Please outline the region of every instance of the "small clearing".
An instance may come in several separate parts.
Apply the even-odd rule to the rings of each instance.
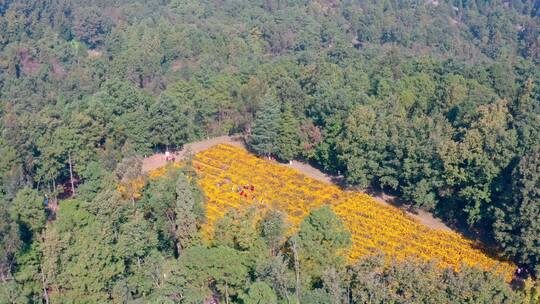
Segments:
[[[195,154],[201,152],[219,144],[226,144],[230,145],[244,148],[244,145],[242,141],[233,136],[221,136],[191,143],[184,145],[183,149],[178,151],[171,151],[171,155],[175,157],[177,161],[184,159],[185,156],[189,154]],[[148,157],[143,158],[142,171],[144,173],[165,166],[167,163],[165,153],[158,153]]]

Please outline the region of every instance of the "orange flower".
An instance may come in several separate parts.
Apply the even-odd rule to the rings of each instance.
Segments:
[[[369,253],[383,252],[388,256],[389,262],[393,258],[400,260],[407,258],[416,258],[424,260],[434,260],[441,267],[451,267],[458,270],[462,263],[488,270],[493,269],[511,279],[515,265],[490,257],[481,245],[466,239],[458,233],[430,229],[405,214],[402,210],[381,204],[368,195],[358,192],[342,190],[334,185],[324,183],[310,178],[301,174],[297,171],[259,158],[242,149],[226,145],[218,145],[196,155],[193,161],[195,169],[199,177],[198,183],[207,196],[207,222],[202,228],[208,240],[212,236],[214,223],[230,209],[245,209],[253,204],[262,209],[272,208],[285,212],[292,233],[311,209],[319,207],[325,204],[331,205],[335,213],[342,218],[346,226],[351,231],[353,246],[348,254],[351,261]],[[244,185],[250,185],[249,189],[258,190],[248,196]],[[149,176],[165,173],[158,170]]]

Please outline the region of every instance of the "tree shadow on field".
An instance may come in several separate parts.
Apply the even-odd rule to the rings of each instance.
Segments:
[[[495,241],[489,236],[487,229],[477,228],[473,228],[461,221],[450,221],[439,215],[444,214],[444,213],[437,209],[433,212],[429,212],[419,208],[415,208],[412,204],[402,199],[395,193],[373,188],[362,191],[378,200],[382,200],[388,204],[415,216],[427,218],[430,222],[429,216],[435,220],[446,226],[446,230],[460,234],[463,238],[472,242],[471,247],[481,251],[489,257],[496,260],[503,261],[509,261],[498,254],[502,251],[496,245]],[[437,227],[432,227],[429,225],[425,225],[431,228],[437,229]]]

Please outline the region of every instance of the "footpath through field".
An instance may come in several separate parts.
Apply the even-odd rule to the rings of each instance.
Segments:
[[[226,144],[239,147],[244,148],[244,145],[242,141],[232,136],[221,136],[217,137],[186,144],[185,144],[182,150],[171,153],[177,160],[182,160],[187,154],[191,153],[195,154],[201,152],[219,144]],[[158,153],[148,157],[143,158],[142,171],[144,173],[165,166],[167,162],[165,153]]]
[[[172,153],[176,160],[181,160],[189,153],[195,154],[201,152],[219,144],[226,144],[238,147],[245,148],[244,144],[240,138],[233,136],[222,136],[191,143],[184,145],[183,149]],[[297,170],[307,176],[328,183],[335,183],[338,177],[329,175],[312,166],[309,164],[297,161],[293,161],[289,164],[282,164]],[[435,229],[449,231],[453,231],[439,219],[435,218],[431,213],[422,210],[418,210],[415,214],[404,210],[410,216],[431,229]],[[143,173],[165,166],[167,163],[165,153],[158,153],[143,159],[142,169]],[[379,203],[387,205],[396,205],[391,203],[397,198],[384,194],[372,195]]]

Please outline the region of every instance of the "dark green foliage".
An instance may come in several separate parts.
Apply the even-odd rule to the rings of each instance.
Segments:
[[[377,116],[374,110],[366,106],[359,106],[352,111],[345,125],[344,137],[340,145],[341,156],[341,160],[345,163],[347,171],[347,178],[350,183],[356,184],[363,188],[370,186],[374,179],[373,173],[378,171],[380,159],[383,155],[384,148],[386,137],[383,130],[384,125]]]
[[[451,142],[442,147],[441,157],[445,167],[445,178],[447,183],[454,188],[455,194],[452,198],[458,201],[465,212],[469,223],[475,223],[487,216],[486,210],[492,203],[491,191],[496,185],[496,179],[509,164],[515,154],[516,140],[515,130],[509,127],[511,117],[508,112],[507,103],[502,100],[487,106],[480,106],[476,115],[471,117],[470,127],[460,135],[462,139],[458,142]]]
[[[540,271],[538,267],[540,264],[540,249],[538,245],[540,241],[540,146],[537,146],[520,160],[512,175],[512,190],[513,196],[508,198],[508,201],[496,212],[497,220],[494,226],[496,238],[502,245],[509,256],[514,258],[524,265],[529,265],[536,268],[536,272]]]
[[[8,206],[5,201],[1,200],[0,203],[0,277],[4,282],[10,278],[15,265],[15,256],[22,245],[19,232],[19,228],[17,224],[10,216],[8,212]]]
[[[84,183],[80,185],[77,189],[77,197],[83,200],[90,201],[94,199],[97,194],[106,188],[112,177],[99,162],[89,162],[85,167],[87,168],[82,172],[80,173],[80,177],[84,179]]]
[[[384,259],[379,256],[372,256],[361,260],[348,270],[347,281],[349,285],[351,303],[406,303],[410,302],[419,303],[518,303],[519,298],[504,281],[504,279],[487,272],[466,267],[459,272],[449,269],[443,270],[439,269],[433,264],[424,264],[413,261],[399,262],[394,262],[390,265],[385,265]]]
[[[10,210],[12,219],[18,223],[23,234],[23,238],[27,241],[31,241],[31,238],[38,236],[45,225],[46,215],[44,208],[44,197],[40,195],[37,191],[27,187],[25,187],[18,192],[12,203]]]
[[[293,113],[291,104],[287,102],[281,115],[280,123],[277,141],[277,145],[276,149],[278,157],[283,160],[290,160],[294,159],[297,155],[299,151],[298,123]]]
[[[253,284],[249,287],[248,295],[244,296],[243,300],[245,304],[277,304],[277,297],[275,293],[270,286],[263,282],[257,282]]]
[[[311,212],[301,223],[298,234],[299,259],[302,272],[308,274],[311,279],[307,281],[313,284],[320,280],[325,270],[330,268],[343,269],[345,265],[345,258],[343,254],[351,246],[351,237],[350,232],[346,231],[341,220],[333,212],[330,207],[325,206]]]
[[[278,249],[284,240],[285,234],[285,219],[283,213],[273,210],[271,210],[266,213],[264,217],[261,221],[260,226],[261,234],[267,244],[270,248],[273,255],[277,254]]]
[[[162,93],[156,102],[149,107],[150,124],[150,135],[154,146],[168,148],[176,148],[183,144],[201,136],[201,128],[196,126],[202,122],[197,120],[201,118],[199,114],[205,110],[201,109],[202,97],[198,95],[201,93],[196,91],[201,89],[190,83],[180,83]]]
[[[150,184],[145,198],[148,210],[150,211],[155,222],[156,227],[165,238],[167,246],[170,248],[176,257],[180,257],[183,250],[192,245],[192,243],[198,239],[197,232],[197,205],[201,203],[196,200],[196,191],[193,186],[187,179],[183,172],[176,170],[171,170],[166,177],[155,181]]]
[[[270,156],[278,151],[278,137],[280,130],[280,112],[279,105],[272,96],[266,96],[264,99],[261,110],[257,114],[251,133],[249,141],[249,146],[255,152],[261,155]]]
[[[243,290],[248,281],[248,270],[245,265],[245,257],[241,254],[233,249],[228,247],[216,247],[208,249],[201,247],[193,247],[185,252],[178,266],[178,273],[172,273],[179,276],[175,278],[170,278],[173,280],[180,280],[179,283],[182,284],[185,291],[185,295],[187,303],[200,303],[200,301],[209,297],[212,293],[208,282],[212,282],[212,287],[216,289],[223,300],[243,295]]]
[[[281,299],[290,299],[294,286],[293,273],[286,261],[283,255],[279,254],[266,260],[260,261],[256,266],[256,274],[257,278],[265,282],[272,287],[273,290],[279,295]]]
[[[305,304],[319,304],[332,303],[332,299],[331,295],[327,293],[324,289],[314,289],[308,291],[304,294],[300,303]]]
[[[270,254],[273,248],[265,242],[264,236],[256,229],[257,223],[254,216],[256,211],[253,207],[247,210],[238,212],[233,211],[227,214],[216,222],[213,241],[214,246],[224,246],[245,252],[249,257],[249,261],[252,266],[261,259],[266,259]]]
[[[14,291],[18,293],[16,296],[12,294],[9,296],[23,302],[39,302],[43,297],[42,282],[41,284],[42,277],[40,271],[40,250],[39,245],[37,242],[28,247],[24,248],[17,256],[17,270],[14,274],[13,280],[6,282],[12,283],[8,292],[11,293]]]
[[[122,256],[132,264],[139,268],[141,267],[142,259],[148,256],[152,250],[157,247],[158,242],[157,235],[153,229],[152,225],[146,220],[141,212],[137,211],[134,214],[126,219],[127,221],[120,228],[118,240],[118,254]]]
[[[525,150],[530,150],[535,147],[540,136],[540,115],[538,114],[540,111],[540,105],[538,102],[538,92],[534,92],[538,90],[537,85],[531,79],[527,79],[523,84],[518,96],[515,100],[513,107],[514,123],[516,124],[519,143],[519,147]]]
[[[113,227],[122,221],[122,206],[116,201],[111,198],[107,203],[112,212],[118,215],[114,223],[112,218],[106,218],[104,212],[97,216],[81,208],[81,203],[77,201],[64,201],[63,206],[54,224],[46,232],[42,246],[44,264],[42,264],[43,275],[46,277],[49,288],[56,291],[55,301],[70,302],[83,298],[93,302],[105,301],[109,296],[108,292],[114,284],[114,280],[124,271],[125,265],[115,245],[119,231]],[[94,203],[101,199],[97,197]],[[88,245],[93,244],[91,250]]]
[[[178,242],[177,247],[178,255],[180,255],[182,250],[189,247],[196,236],[197,228],[195,209],[195,200],[191,186],[185,175],[181,174],[177,177],[176,186],[176,204],[174,210],[175,214],[176,236]]]
[[[202,247],[198,229],[204,220],[204,197],[197,187],[193,170],[175,171],[168,178],[150,181],[139,197],[129,180],[139,177],[142,156],[207,137],[238,133],[251,135],[247,142],[256,153],[286,161],[300,157],[344,178],[348,185],[393,193],[412,207],[432,210],[450,223],[497,243],[507,255],[530,270],[538,263],[536,158],[540,136],[540,31],[536,1],[266,1],[126,0],[120,1],[0,0],[0,302],[32,303],[45,302],[44,287],[53,302],[199,303],[213,295],[221,301],[273,301],[269,285],[280,303],[295,302],[294,257],[284,238],[283,218],[273,212],[257,223],[254,211],[231,213],[218,222],[213,248]],[[347,281],[340,253],[348,241],[335,217],[318,210],[304,222],[299,241],[302,303],[337,303],[356,293],[360,299],[387,302],[487,302],[502,302],[508,293],[483,273],[469,272],[433,276],[428,266],[417,266],[429,276],[424,280],[417,269],[398,266],[382,271],[370,263],[361,288]],[[241,276],[234,274],[229,297],[225,295],[223,274],[212,267],[219,255],[230,255],[226,261],[239,267]],[[182,258],[194,247],[189,259],[195,261],[197,253],[207,257],[204,267],[187,273]],[[47,223],[43,204],[46,193],[51,203],[59,199],[60,210],[53,222]],[[115,189],[118,185],[128,189],[127,202]],[[72,177],[76,190],[75,201],[64,200],[70,195]]]

